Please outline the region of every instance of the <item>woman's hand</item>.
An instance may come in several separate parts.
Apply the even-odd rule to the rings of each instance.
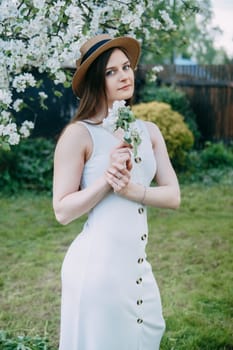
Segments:
[[[115,192],[119,192],[128,185],[128,184],[130,180],[130,170],[132,169],[132,165],[130,147],[127,143],[122,143],[112,150],[110,157],[110,165],[105,174],[107,182],[110,184],[114,191]]]
[[[128,170],[130,171],[132,169],[131,152],[132,146],[128,144],[125,142],[121,142],[118,146],[113,149],[110,155],[110,165],[116,166],[117,164],[122,168],[121,164],[122,165]]]

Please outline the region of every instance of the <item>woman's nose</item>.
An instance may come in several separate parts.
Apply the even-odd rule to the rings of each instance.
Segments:
[[[126,71],[122,69],[121,71],[120,69],[120,80],[123,80],[128,79],[129,76],[128,71]]]

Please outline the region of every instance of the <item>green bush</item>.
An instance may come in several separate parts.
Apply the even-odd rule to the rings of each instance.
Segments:
[[[141,92],[143,102],[150,102],[154,101],[163,102],[169,104],[173,110],[178,112],[184,117],[184,121],[186,122],[193,134],[197,143],[200,137],[200,133],[198,129],[196,121],[196,117],[192,109],[188,98],[186,94],[181,90],[173,86],[156,86],[154,82],[148,82],[144,87],[142,93]]]
[[[184,167],[186,159],[187,153],[192,147],[194,142],[194,138],[192,133],[187,126],[184,121],[182,115],[175,111],[171,109],[170,105],[163,103],[154,101],[154,102],[143,103],[133,106],[133,110],[136,116],[144,120],[153,122],[158,125],[162,133],[166,143],[168,150],[169,155],[174,165],[177,169]]]
[[[185,183],[190,182],[200,182],[210,185],[208,184],[216,183],[220,182],[228,184],[233,184],[233,149],[231,145],[226,145],[222,142],[213,143],[211,142],[207,142],[202,150],[192,150],[188,155],[186,162],[186,166],[180,174],[180,180]]]
[[[205,145],[205,147],[200,154],[201,158],[201,163],[202,167],[206,169],[213,168],[218,168],[226,166],[230,166],[233,167],[233,153],[230,148],[226,147],[222,142],[215,143],[207,142]]]
[[[13,338],[6,332],[2,330],[0,330],[0,349],[5,350],[47,350],[51,349],[48,344],[48,340],[45,338],[24,336],[24,335]]]
[[[53,157],[55,145],[53,141],[42,138],[31,138],[20,141],[22,142],[13,148],[10,152],[0,150],[0,187],[3,192],[14,193],[22,189],[26,190],[45,191],[51,191],[52,187]]]

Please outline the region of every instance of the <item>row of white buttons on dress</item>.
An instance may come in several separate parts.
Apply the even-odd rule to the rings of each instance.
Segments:
[[[136,284],[138,285],[141,285],[142,281],[143,281],[141,276],[136,280]],[[141,157],[137,157],[133,160],[135,160],[135,163],[139,164],[142,160]],[[139,263],[137,264],[142,264],[144,262],[144,258],[143,257],[139,257],[137,261]],[[137,305],[140,306],[143,304],[143,298],[142,300],[141,298],[136,301]],[[138,209],[138,213],[141,214],[145,213],[144,212],[144,208],[143,207],[139,207]],[[143,234],[141,237],[141,240],[144,241],[146,240],[147,236],[147,234]],[[143,323],[143,319],[142,318],[138,318],[137,321],[138,324],[142,324]]]
[[[139,285],[141,284],[143,280],[142,281],[142,277],[140,277],[136,280],[136,284]],[[141,258],[138,258],[137,262],[139,263],[137,264],[142,264],[144,262],[144,258],[140,257]],[[138,299],[137,301],[137,305],[139,306],[143,304],[143,299]],[[147,239],[147,234],[143,234],[141,237],[141,240],[144,241]],[[139,318],[137,319],[137,323],[141,324],[142,322],[143,324],[143,319]]]

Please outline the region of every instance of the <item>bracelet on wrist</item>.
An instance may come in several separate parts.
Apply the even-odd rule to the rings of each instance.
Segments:
[[[142,199],[141,200],[141,204],[144,205],[145,205],[145,201],[144,203],[146,195],[146,193],[147,189],[145,185],[144,188],[144,190]]]

